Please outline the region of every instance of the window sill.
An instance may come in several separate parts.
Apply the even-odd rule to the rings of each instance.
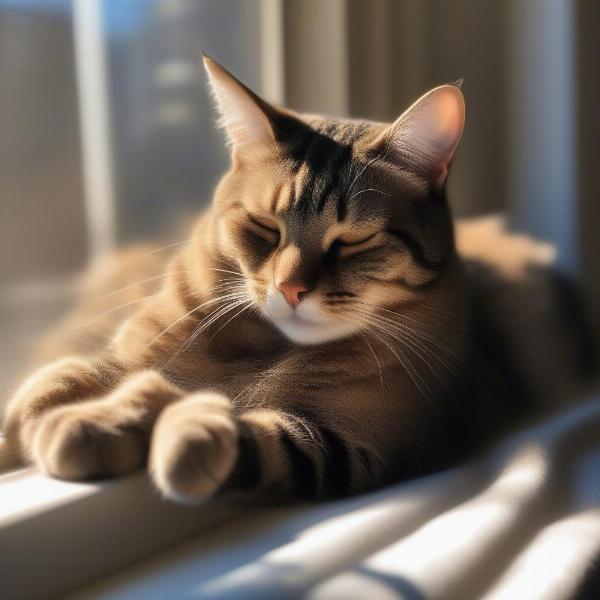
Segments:
[[[32,468],[24,468],[0,475],[0,578],[3,598],[31,598],[54,597],[62,594],[227,520],[241,511],[232,506],[208,504],[198,510],[175,505],[160,498],[144,474],[118,480],[98,483],[70,483],[47,478]]]

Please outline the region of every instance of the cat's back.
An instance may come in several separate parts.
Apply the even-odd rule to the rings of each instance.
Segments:
[[[489,217],[457,221],[455,231],[457,249],[466,265],[470,290],[472,327],[487,360],[505,382],[510,377],[516,386],[530,399],[550,409],[572,399],[597,373],[596,347],[579,291],[573,281],[554,266],[556,252],[553,246],[524,235],[509,232],[502,217]]]
[[[119,250],[93,262],[73,284],[73,304],[61,321],[53,325],[36,346],[32,363],[42,365],[68,354],[83,354],[94,353],[104,348],[120,324],[134,313],[143,301],[160,289],[165,276],[166,267],[173,252],[170,248],[150,243],[138,243]]]

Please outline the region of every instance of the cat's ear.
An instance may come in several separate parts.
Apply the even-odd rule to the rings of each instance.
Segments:
[[[243,84],[223,67],[210,57],[203,55],[203,61],[208,77],[210,88],[215,99],[221,117],[220,124],[226,131],[234,151],[252,144],[271,144],[275,142],[275,118],[276,110]]]
[[[398,162],[403,167],[426,179],[433,189],[441,190],[444,184],[457,147],[462,135],[465,119],[465,104],[463,95],[458,85],[444,85],[433,89],[421,97],[400,116],[389,128],[386,138],[386,149],[389,160]]]

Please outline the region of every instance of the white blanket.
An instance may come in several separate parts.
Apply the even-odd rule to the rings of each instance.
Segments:
[[[600,556],[600,397],[575,407],[542,424],[511,436],[480,460],[457,469],[396,486],[358,498],[323,505],[250,510],[197,539],[86,590],[85,598],[249,598],[374,599],[403,598],[414,600],[425,598],[464,600],[471,598],[521,600],[576,598],[585,583],[586,598],[600,598],[600,589],[589,595],[600,574],[591,567]]]

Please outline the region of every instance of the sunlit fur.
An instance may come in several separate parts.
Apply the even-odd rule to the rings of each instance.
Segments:
[[[218,492],[250,491],[272,495],[319,497],[349,493],[437,468],[455,459],[474,438],[482,437],[524,402],[524,392],[511,365],[494,350],[498,342],[532,367],[532,390],[548,392],[532,338],[520,340],[523,323],[548,321],[543,331],[561,340],[562,328],[548,317],[552,301],[536,292],[546,286],[547,247],[509,234],[495,222],[462,224],[456,234],[445,195],[445,181],[462,129],[464,106],[459,89],[445,85],[424,96],[392,125],[303,116],[269,107],[212,61],[206,63],[232,146],[232,165],[219,184],[210,207],[164,265],[158,252],[130,253],[112,264],[123,289],[87,295],[84,303],[62,328],[61,346],[86,353],[61,359],[43,368],[24,383],[9,405],[5,429],[8,440],[49,475],[70,479],[120,475],[146,464],[161,493],[181,501],[200,501]],[[562,369],[563,385],[554,385],[554,396],[571,385],[570,373],[547,345],[544,357],[554,370]],[[289,282],[301,282],[306,290],[297,306],[288,305],[279,288]],[[66,337],[83,315],[88,327]],[[96,269],[91,279],[102,289],[102,273]],[[504,330],[488,324],[510,323]],[[537,306],[525,300],[533,293]]]

